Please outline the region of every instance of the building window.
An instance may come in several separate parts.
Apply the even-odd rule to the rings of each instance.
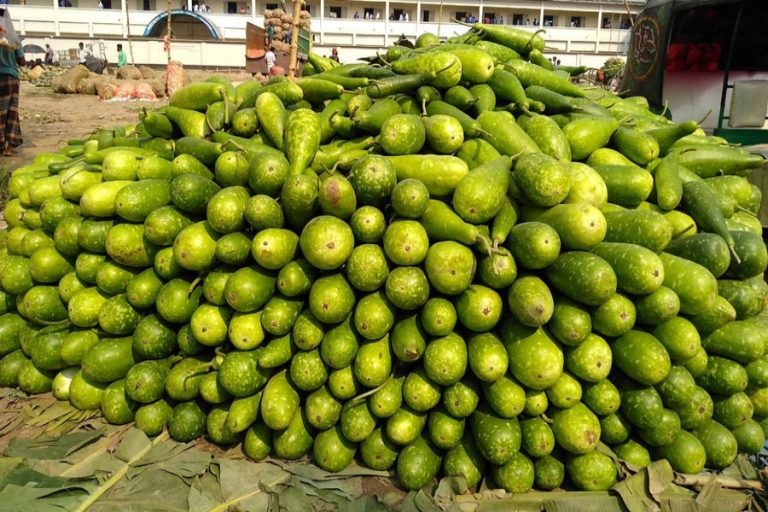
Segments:
[[[342,8],[337,6],[332,6],[329,8],[330,18],[341,18],[342,16]]]
[[[365,19],[374,19],[374,9],[372,8],[364,8],[363,17]]]
[[[515,25],[523,25],[523,15],[521,14],[513,14],[512,19],[512,24]]]
[[[232,14],[236,14],[238,11],[237,6],[237,2],[228,1],[227,4],[227,13]]]
[[[553,26],[555,23],[555,17],[550,15],[545,15],[543,18],[543,26]]]
[[[426,10],[424,10],[422,16],[422,21],[425,22],[430,22],[430,12]]]
[[[278,9],[278,4],[276,3],[267,3],[266,6],[266,10],[274,10]]]
[[[570,20],[570,25],[571,27],[575,27],[577,28],[582,26],[582,18],[577,16],[572,16]]]

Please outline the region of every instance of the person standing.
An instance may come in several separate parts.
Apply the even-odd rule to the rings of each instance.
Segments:
[[[270,24],[267,27],[266,33],[267,37],[267,45],[271,45],[274,38],[275,33],[274,26]]]
[[[270,46],[269,49],[265,55],[265,59],[267,70],[267,75],[271,75],[272,68],[275,66],[276,58],[274,51],[274,47]]]
[[[46,44],[45,48],[46,47],[44,63],[47,65],[53,65],[54,61],[54,52],[52,48],[51,48],[49,44]]]
[[[126,53],[123,49],[123,48],[122,44],[117,44],[118,58],[118,67],[126,66],[127,62],[127,57]]]
[[[14,50],[0,47],[0,145],[3,149],[3,156],[12,156],[15,148],[23,143],[18,109],[19,101],[19,66],[26,66],[23,50],[20,45]],[[4,9],[3,19],[6,27],[11,23],[10,14]]]
[[[77,52],[79,64],[84,65],[86,64],[86,60],[88,56],[90,56],[91,52],[89,50],[84,47],[84,43],[80,42],[78,46],[78,50]]]

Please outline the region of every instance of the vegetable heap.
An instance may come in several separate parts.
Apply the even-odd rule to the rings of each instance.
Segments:
[[[322,469],[339,472],[357,456],[368,468],[394,469],[402,487],[417,490],[438,475],[462,475],[471,487],[487,477],[489,485],[515,492],[561,487],[592,490],[611,488],[618,474],[606,445],[621,459],[640,467],[665,457],[676,471],[692,473],[729,466],[740,452],[755,453],[762,448],[768,423],[768,313],[763,312],[768,289],[763,277],[768,259],[757,214],[762,194],[745,177],[763,167],[764,159],[702,132],[694,121],[677,124],[651,112],[645,100],[573,85],[566,70],[551,70],[541,37],[511,28],[480,25],[445,45],[427,34],[411,49],[396,45],[372,63],[340,64],[313,55],[302,79],[232,84],[220,78],[187,85],[172,96],[169,105],[143,114],[138,125],[99,131],[12,172],[0,264],[0,384],[33,393],[50,392],[80,409],[100,409],[108,422],[134,424],[151,436],[164,430],[183,443],[204,435],[219,445],[240,444],[249,458],[310,456]]]

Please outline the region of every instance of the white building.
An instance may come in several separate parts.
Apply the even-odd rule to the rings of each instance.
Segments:
[[[475,19],[491,23],[520,26],[531,31],[545,29],[549,55],[556,55],[565,64],[601,65],[608,57],[626,54],[630,13],[636,15],[645,4],[645,0],[450,0],[385,1],[345,0],[308,0],[305,8],[312,14],[313,42],[318,53],[329,54],[331,47],[338,47],[342,60],[349,61],[385,48],[402,35],[413,40],[421,33],[432,32],[444,39],[465,32],[466,28],[452,21],[456,19]],[[102,9],[99,0],[26,0],[25,5],[8,5],[17,31],[25,38],[23,43],[48,44],[60,51],[76,47],[78,42],[93,43],[104,42],[107,59],[116,62],[116,44],[132,40],[134,63],[139,64],[162,64],[166,62],[162,39],[166,29],[167,8],[173,9],[172,21],[174,34],[172,57],[187,65],[213,67],[242,67],[244,63],[244,41],[247,21],[263,27],[263,11],[281,7],[277,0],[168,0],[101,0]],[[292,11],[292,2],[287,2],[287,9]]]

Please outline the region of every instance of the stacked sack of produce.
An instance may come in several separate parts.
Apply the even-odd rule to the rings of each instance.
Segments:
[[[271,25],[274,35],[272,39],[272,44],[278,51],[287,53],[289,50],[289,41],[286,35],[292,34],[293,28],[292,26],[293,16],[280,9],[266,10],[264,14],[264,26],[267,30]],[[300,13],[300,28],[309,30],[311,23],[311,17],[308,11],[302,10]]]
[[[724,469],[741,453],[761,451],[768,425],[768,314],[764,313],[768,256],[756,215],[762,195],[745,177],[764,166],[763,158],[704,134],[693,121],[677,124],[649,111],[646,100],[573,85],[566,69],[552,70],[539,36],[509,27],[476,25],[469,33],[441,46],[432,35],[420,38],[415,49],[391,47],[381,63],[342,65],[312,54],[307,78],[232,85],[217,77],[176,90],[166,107],[144,113],[136,125],[97,132],[12,172],[0,264],[0,384],[33,393],[50,392],[80,409],[99,409],[113,424],[132,422],[150,436],[167,430],[183,443],[203,436],[226,447],[240,443],[247,457],[297,459],[307,454],[329,472],[342,470],[356,457],[371,469],[394,469],[401,486],[416,490],[440,475],[462,475],[471,488],[481,482],[515,492],[562,487],[592,490],[611,488],[619,475],[607,448],[635,467],[665,457],[677,472]]]

